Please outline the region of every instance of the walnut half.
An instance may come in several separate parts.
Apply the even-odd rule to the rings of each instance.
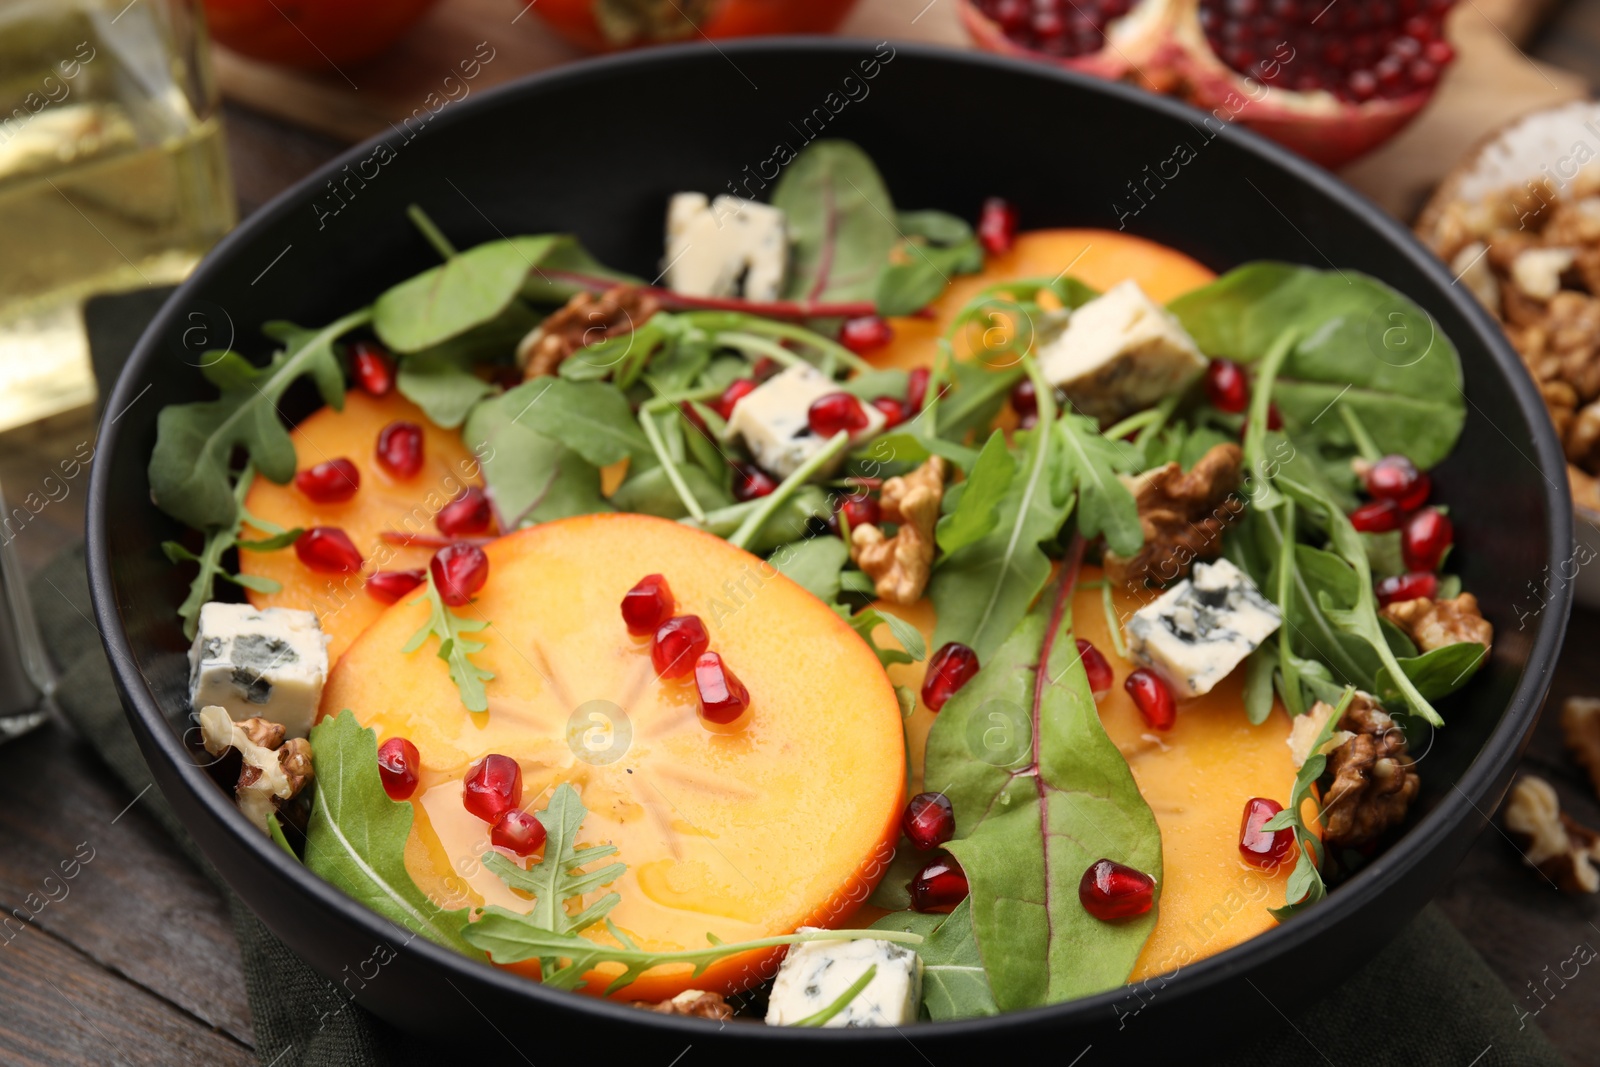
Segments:
[[[668,1000],[654,1003],[641,1001],[635,1002],[635,1006],[657,1013],[720,1020],[732,1019],[733,1010],[721,995],[705,991],[689,989]]]
[[[562,362],[576,351],[609,338],[629,333],[636,329],[660,309],[660,298],[640,287],[618,286],[598,295],[581,291],[528,333],[518,345],[516,356],[526,379],[555,374]]]
[[[1335,778],[1328,790],[1322,812],[1326,843],[1352,847],[1370,842],[1403,819],[1421,784],[1410,758],[1404,734],[1370,694],[1357,692],[1337,726],[1353,735],[1331,753],[1327,766]]]
[[[904,606],[920,600],[928,581],[935,552],[934,529],[939,517],[944,490],[945,464],[941,457],[931,455],[922,465],[907,474],[886,480],[880,493],[882,519],[899,524],[893,537],[887,537],[878,525],[862,524],[851,529],[850,554],[857,566],[874,581],[877,597]]]
[[[1470,593],[1462,593],[1456,597],[1437,601],[1427,598],[1420,598],[1392,603],[1382,609],[1381,614],[1397,625],[1423,653],[1457,643],[1469,642],[1480,644],[1486,651],[1492,644],[1493,626],[1483,618],[1476,597]]]
[[[1187,473],[1174,461],[1131,479],[1130,487],[1137,506],[1144,543],[1132,557],[1125,558],[1108,551],[1102,560],[1108,579],[1121,584],[1165,584],[1187,575],[1195,559],[1211,559],[1221,553],[1221,538],[1226,525],[1241,514],[1245,503],[1234,494],[1240,483],[1242,452],[1235,443],[1213,445]]]
[[[1585,768],[1596,792],[1600,794],[1600,698],[1573,696],[1563,702],[1561,725],[1566,745],[1580,765]]]
[[[304,738],[285,739],[285,727],[258,717],[234,722],[225,708],[209,704],[198,713],[204,747],[211,755],[221,757],[231,748],[239,752],[243,760],[235,792],[237,806],[258,829],[268,833],[268,819],[282,804],[296,795],[314,776],[310,743]]]
[[[1523,859],[1566,892],[1600,892],[1600,873],[1594,862],[1600,859],[1600,835],[1560,811],[1559,799],[1553,787],[1543,779],[1529,775],[1519,780],[1513,788],[1503,812],[1504,825],[1514,843],[1523,851]]]

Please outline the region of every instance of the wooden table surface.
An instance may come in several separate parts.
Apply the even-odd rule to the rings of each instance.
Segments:
[[[13,923],[0,938],[0,1064],[87,1065],[252,1064],[256,1061],[239,954],[223,900],[80,739],[64,724],[54,723],[0,749],[0,907],[6,911],[48,899],[20,934]],[[1519,1001],[1504,1006],[1514,1018],[1541,1006],[1528,990],[1583,941],[1600,944],[1600,899],[1560,896],[1527,869],[1501,833],[1486,831],[1439,899],[1440,906],[1481,952]],[[343,143],[231,105],[224,112],[241,217],[256,209],[293,181],[343,149]],[[0,482],[15,496],[32,489],[57,460],[94,437],[94,421],[87,412],[62,416],[0,436]],[[1575,1064],[1600,1064],[1600,979],[1586,973],[1546,1002],[1536,1021]],[[1558,11],[1529,51],[1600,84],[1600,0],[1574,0]],[[1524,765],[1557,785],[1565,808],[1588,825],[1600,826],[1600,801],[1561,747],[1554,713],[1545,715]],[[49,505],[16,541],[26,567],[37,568],[63,545],[81,536],[85,483],[79,480],[66,498]],[[1600,693],[1600,669],[1591,658],[1600,641],[1600,613],[1579,610],[1573,617],[1568,643],[1553,684],[1551,709],[1566,695]],[[68,884],[45,880],[73,855],[90,857]]]

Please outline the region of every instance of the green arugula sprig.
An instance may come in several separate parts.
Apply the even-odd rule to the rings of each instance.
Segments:
[[[239,475],[233,490],[238,515],[233,522],[209,531],[199,555],[175,541],[162,542],[161,548],[171,563],[193,562],[198,564],[198,571],[191,583],[189,593],[177,612],[184,621],[183,634],[192,641],[196,635],[199,613],[204,604],[212,599],[215,583],[219,579],[258,593],[271,594],[282,590],[281,582],[263,576],[230,573],[222,563],[227,550],[237,547],[257,552],[269,552],[288,547],[304,532],[301,528],[286,529],[250,514],[242,505],[255,475],[252,466],[248,462]],[[245,524],[270,535],[256,541],[239,541],[239,535]]]
[[[409,654],[418,650],[431,635],[439,638],[438,657],[448,664],[450,678],[457,687],[463,705],[471,712],[487,711],[487,700],[484,682],[493,678],[494,673],[474,663],[469,656],[484,649],[486,644],[467,635],[483,631],[489,624],[488,620],[463,618],[445,605],[439,593],[430,567],[423,594],[431,607],[429,619],[416,631],[402,648],[402,653]]]
[[[792,1025],[797,1027],[818,1028],[822,1027],[846,1008],[871,982],[877,974],[877,964],[872,964],[830,1004],[816,1012],[799,1020]]]
[[[669,964],[692,964],[694,978],[718,960],[749,951],[817,941],[872,939],[915,945],[923,941],[919,935],[887,930],[861,929],[819,929],[740,942],[724,942],[708,934],[709,944],[702,948],[657,952],[642,949],[608,918],[603,922],[617,945],[602,944],[575,933],[558,933],[539,927],[522,915],[499,906],[489,906],[463,933],[468,942],[490,954],[495,963],[508,964],[535,958],[553,958],[566,962],[543,977],[543,984],[571,990],[581,984],[587,972],[605,963],[621,964],[624,969],[605,989],[606,996],[626,986],[651,968]]]
[[[1298,772],[1287,806],[1262,825],[1264,833],[1292,829],[1295,833],[1297,860],[1285,888],[1285,905],[1269,911],[1281,922],[1326,897],[1326,887],[1319,872],[1324,848],[1320,838],[1306,826],[1301,811],[1303,804],[1313,798],[1313,788],[1325,771],[1328,757],[1321,750],[1330,739],[1338,723],[1354,697],[1354,687],[1346,687],[1336,706],[1312,742],[1307,759]]]

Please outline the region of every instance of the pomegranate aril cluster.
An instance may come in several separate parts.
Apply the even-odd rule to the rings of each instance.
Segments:
[[[1431,90],[1454,57],[1454,50],[1442,37],[1444,19],[1454,0],[1346,0],[1331,6],[1323,0],[1199,0],[1199,20],[1208,43],[1217,58],[1233,70],[1275,88],[1303,92],[1323,90],[1350,104],[1379,98],[1394,98]]]
[[[1349,516],[1352,526],[1359,532],[1373,533],[1400,532],[1401,556],[1408,573],[1379,580],[1375,588],[1380,605],[1422,597],[1433,598],[1438,590],[1437,572],[1454,540],[1453,524],[1443,511],[1426,504],[1431,491],[1431,479],[1406,457],[1393,453],[1360,468],[1363,487],[1373,499],[1357,507]]]
[[[1133,0],[978,0],[977,7],[999,26],[1008,38],[1027,48],[1058,57],[1079,56],[1099,51],[1104,46],[1106,25],[1129,12]]]
[[[644,577],[625,593],[620,611],[629,632],[637,636],[650,635],[652,664],[660,678],[675,679],[692,675],[702,718],[711,724],[726,725],[736,722],[750,705],[749,691],[718,653],[710,650],[710,637],[701,619],[695,615],[675,615],[676,601],[664,576],[653,573]]]

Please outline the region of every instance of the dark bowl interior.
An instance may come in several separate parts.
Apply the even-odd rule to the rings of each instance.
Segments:
[[[150,505],[145,471],[161,407],[210,395],[194,366],[201,350],[228,343],[257,358],[270,349],[257,327],[271,318],[322,325],[436,260],[402,215],[416,201],[462,246],[509,234],[570,230],[608,264],[654,276],[666,199],[674,190],[738,191],[758,196],[776,173],[775,154],[819,134],[858,140],[880,164],[898,204],[973,213],[985,195],[1006,195],[1028,225],[1121,228],[1179,248],[1217,270],[1261,257],[1365,271],[1411,295],[1458,346],[1465,369],[1469,419],[1457,451],[1437,472],[1438,495],[1460,515],[1455,562],[1497,629],[1492,662],[1445,710],[1450,726],[1426,744],[1421,797],[1404,837],[1303,918],[1179,972],[1152,1001],[1125,991],[995,1019],[918,1027],[916,1046],[930,1056],[1004,1035],[1057,1037],[1066,1051],[1124,1026],[1122,1040],[1186,1048],[1248,1026],[1248,1015],[1218,1009],[1253,981],[1289,1011],[1373,954],[1440,886],[1498,803],[1537,715],[1567,620],[1569,590],[1545,568],[1570,556],[1570,509],[1560,453],[1535,390],[1494,325],[1406,231],[1328,175],[1262,140],[1157,97],[1007,59],[919,48],[813,39],[659,50],[570,67],[419,116],[383,139],[358,147],[257,213],[213,252],[149,327],[111,399],[93,476],[88,535],[94,606],[133,726],[163,791],[217,868],[278,935],[329,977],[368,959],[380,941],[400,947],[396,959],[353,991],[357,1000],[405,1028],[489,1043],[589,1018],[633,1046],[809,1055],[824,1041],[830,1055],[885,1054],[905,1040],[897,1031],[776,1031],[757,1026],[712,1027],[558,993],[406,936],[296,865],[248,827],[186,749],[186,646],[175,613],[190,575],[166,563],[158,544],[180,530]],[[309,411],[312,397],[292,393],[284,406],[291,419]]]

